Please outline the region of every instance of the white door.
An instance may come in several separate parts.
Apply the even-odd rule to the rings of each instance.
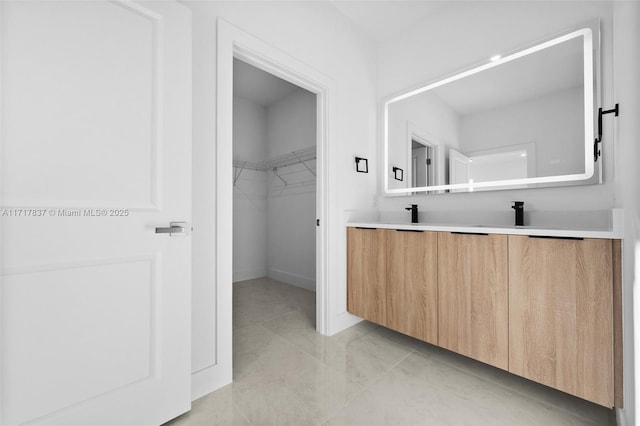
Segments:
[[[454,149],[450,149],[449,154],[449,184],[455,184],[470,183],[470,175],[469,171],[471,160],[464,154]],[[467,192],[469,189],[452,189],[451,192]]]
[[[1,45],[1,249],[0,420],[3,425],[28,424],[129,425],[160,424],[190,408],[190,237],[155,233],[155,227],[168,227],[171,221],[190,222],[190,111],[191,69],[190,12],[175,1],[145,2],[93,0],[89,1],[0,2]]]

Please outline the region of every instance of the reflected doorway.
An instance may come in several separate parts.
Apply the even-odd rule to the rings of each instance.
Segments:
[[[435,155],[436,146],[425,139],[412,134],[411,143],[411,187],[420,187],[436,185]]]

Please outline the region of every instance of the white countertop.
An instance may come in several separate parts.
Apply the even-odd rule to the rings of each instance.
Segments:
[[[614,239],[623,239],[622,233],[611,230],[599,229],[555,229],[547,227],[523,226],[502,226],[480,225],[444,224],[420,223],[416,224],[404,223],[364,222],[351,222],[346,224],[347,227],[357,227],[372,228],[413,230],[428,231],[453,232],[484,234],[505,234],[516,235],[560,237]]]

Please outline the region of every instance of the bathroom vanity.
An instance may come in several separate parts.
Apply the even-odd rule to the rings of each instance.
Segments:
[[[621,239],[617,233],[602,231],[558,230],[512,227],[456,226],[415,224],[350,223],[347,228],[347,307],[349,312],[375,323],[601,405],[622,407]]]

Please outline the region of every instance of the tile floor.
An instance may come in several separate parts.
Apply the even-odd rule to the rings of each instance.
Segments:
[[[266,278],[234,283],[234,383],[193,402],[191,411],[167,424],[173,426],[200,425],[354,425],[485,425],[498,426],[615,425],[614,412],[609,410],[370,323],[365,321],[329,338],[315,333],[315,293]]]

